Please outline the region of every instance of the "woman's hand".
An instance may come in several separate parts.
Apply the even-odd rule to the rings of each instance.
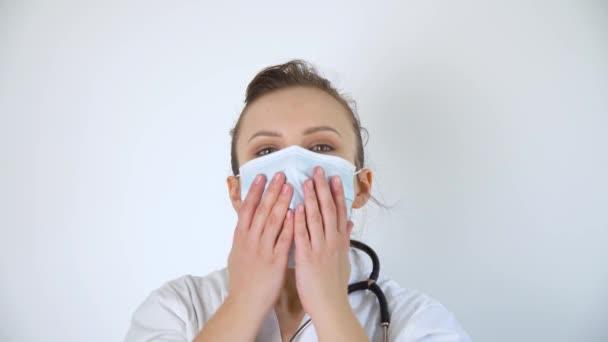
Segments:
[[[264,187],[266,182],[264,174],[257,176],[238,212],[238,222],[235,230],[232,248],[228,260],[229,284],[229,292],[227,300],[237,304],[241,308],[256,314],[261,321],[274,305],[277,299],[284,280],[287,266],[288,254],[293,238],[293,226],[294,214],[288,208],[293,192],[292,186],[285,183],[285,174],[277,173],[264,193]]]
[[[353,226],[352,222],[347,220],[347,212],[342,184],[339,176],[332,177],[330,186],[326,180],[325,174],[321,166],[314,169],[313,180],[307,180],[304,184],[304,205],[297,205],[295,216],[296,265],[295,269],[297,290],[304,308],[314,322],[330,319],[329,315],[335,314],[337,310],[350,310],[347,290],[350,273],[350,262],[348,254],[350,233]]]

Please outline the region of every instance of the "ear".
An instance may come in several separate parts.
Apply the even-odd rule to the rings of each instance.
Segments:
[[[226,181],[227,181],[229,196],[233,207],[237,213],[242,204],[241,196],[240,191],[240,180],[238,177],[232,176],[228,176]]]
[[[352,206],[354,209],[358,209],[364,206],[370,198],[371,194],[373,175],[372,170],[365,168],[360,173],[356,175],[358,182],[355,182],[355,187],[356,195]]]

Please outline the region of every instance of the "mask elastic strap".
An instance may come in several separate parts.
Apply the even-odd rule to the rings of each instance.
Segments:
[[[369,169],[366,167],[364,167],[354,173],[354,175],[355,175],[366,169]]]

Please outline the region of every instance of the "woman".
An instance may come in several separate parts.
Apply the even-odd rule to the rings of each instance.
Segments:
[[[245,106],[232,132],[232,175],[227,178],[229,196],[238,218],[227,267],[203,277],[185,276],[169,282],[151,294],[135,312],[126,341],[145,341],[380,341],[383,337],[378,300],[369,290],[347,294],[348,284],[368,279],[371,267],[365,254],[348,246],[353,223],[349,220],[351,209],[361,208],[371,199],[372,171],[364,167],[364,154],[359,119],[346,100],[306,62],[295,60],[284,64],[269,67],[258,73],[247,88]],[[388,278],[380,276],[376,281],[363,282],[364,285],[375,283],[384,292],[391,322],[387,332],[390,341],[470,341],[449,310],[423,294],[404,289]]]

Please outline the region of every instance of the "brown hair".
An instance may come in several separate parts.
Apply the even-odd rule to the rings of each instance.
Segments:
[[[305,87],[313,87],[324,91],[342,104],[350,115],[349,115],[356,138],[356,148],[355,165],[357,169],[361,169],[365,164],[364,146],[367,141],[368,135],[368,131],[361,126],[359,117],[356,112],[356,105],[355,101],[348,98],[336,90],[327,79],[321,76],[313,65],[303,60],[296,59],[285,63],[276,65],[270,66],[260,71],[247,86],[245,100],[244,99],[245,106],[241,112],[235,126],[230,132],[232,138],[231,145],[231,165],[233,174],[237,175],[239,171],[239,163],[236,151],[236,147],[242,121],[245,113],[249,105],[262,96],[278,90],[296,86]],[[371,197],[372,201],[382,207],[386,207],[372,196]],[[365,144],[363,141],[363,136],[365,136]]]

